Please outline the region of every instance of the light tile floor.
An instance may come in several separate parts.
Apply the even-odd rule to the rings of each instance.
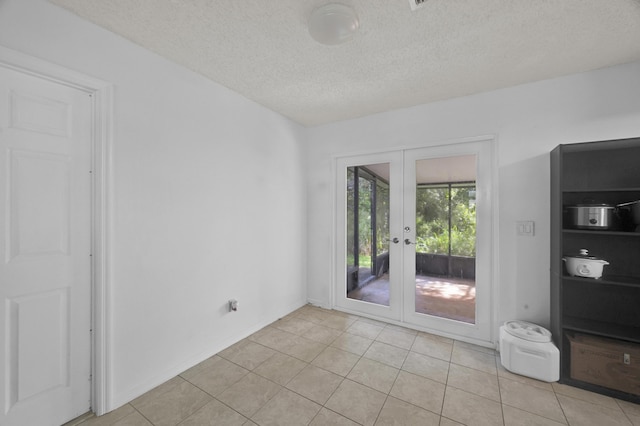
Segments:
[[[443,426],[466,425],[592,425],[596,426],[625,425],[640,426],[640,405],[618,400],[564,385],[546,383],[513,374],[502,368],[498,355],[493,350],[352,315],[305,306],[206,360],[122,407],[106,415],[77,421],[73,425],[98,426],[295,425],[438,425]]]

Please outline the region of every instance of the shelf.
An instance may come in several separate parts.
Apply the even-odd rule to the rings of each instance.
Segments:
[[[592,235],[603,236],[613,236],[636,237],[640,237],[640,232],[630,231],[599,230],[575,229],[563,229],[562,232],[566,234]]]
[[[551,295],[550,299],[551,317],[551,332],[560,351],[560,382],[618,398],[640,403],[640,395],[631,395],[571,378],[572,359],[567,334],[578,333],[640,344],[640,226],[636,225],[631,206],[620,208],[609,216],[611,227],[607,229],[578,229],[570,227],[576,212],[567,208],[581,204],[605,204],[610,206],[640,200],[640,168],[637,163],[640,156],[640,138],[559,145],[550,153],[551,201]],[[561,258],[577,253],[584,248],[588,249],[591,254],[608,262],[604,267],[602,279],[569,276]]]
[[[589,285],[593,284],[598,285],[623,286],[628,287],[635,287],[640,289],[640,277],[617,276],[613,275],[608,275],[601,279],[597,279],[580,277],[572,277],[568,275],[563,275],[563,280],[581,285]]]
[[[616,339],[624,340],[636,343],[640,343],[640,327],[635,327],[618,324],[596,321],[573,317],[564,317],[563,329]]]
[[[613,187],[609,188],[603,188],[597,189],[591,188],[587,189],[581,188],[568,188],[560,190],[564,193],[575,193],[579,194],[590,193],[603,193],[618,192],[622,193],[629,192],[640,192],[640,187]],[[632,199],[628,201],[633,201]]]

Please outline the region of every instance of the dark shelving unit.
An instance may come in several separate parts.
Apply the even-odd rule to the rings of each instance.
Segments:
[[[565,206],[588,203],[618,204],[640,199],[640,138],[627,139],[560,145],[551,152],[551,329],[556,346],[560,349],[560,382],[618,398],[640,403],[640,395],[631,394],[571,378],[571,360],[569,336],[577,333],[616,340],[621,342],[640,344],[640,233],[629,216],[620,215],[612,228],[606,230],[574,229],[570,226]],[[567,274],[562,258],[566,255],[576,254],[582,248],[586,248],[592,254],[609,262],[600,279],[572,277]]]

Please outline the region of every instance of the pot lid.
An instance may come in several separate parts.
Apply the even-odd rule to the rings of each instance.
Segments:
[[[546,329],[535,324],[524,321],[515,320],[513,321],[508,321],[504,324],[506,332],[516,337],[535,342],[550,342],[552,334]]]
[[[599,258],[598,257],[589,255],[589,253],[588,249],[583,248],[579,250],[579,254],[577,254],[566,256],[569,257],[578,258],[582,259],[597,260],[603,260]]]
[[[607,208],[614,209],[615,207],[614,205],[602,203],[582,203],[584,204],[579,204],[568,206],[568,208]]]

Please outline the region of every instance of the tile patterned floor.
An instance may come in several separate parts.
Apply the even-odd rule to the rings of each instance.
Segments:
[[[117,410],[98,418],[92,417],[73,424],[84,426],[99,426],[302,425],[417,425],[424,426],[487,425],[491,426],[558,425],[600,426],[617,425],[640,426],[640,406],[567,386],[541,382],[513,374],[502,368],[497,354],[492,350],[343,313],[306,306],[197,365]]]

